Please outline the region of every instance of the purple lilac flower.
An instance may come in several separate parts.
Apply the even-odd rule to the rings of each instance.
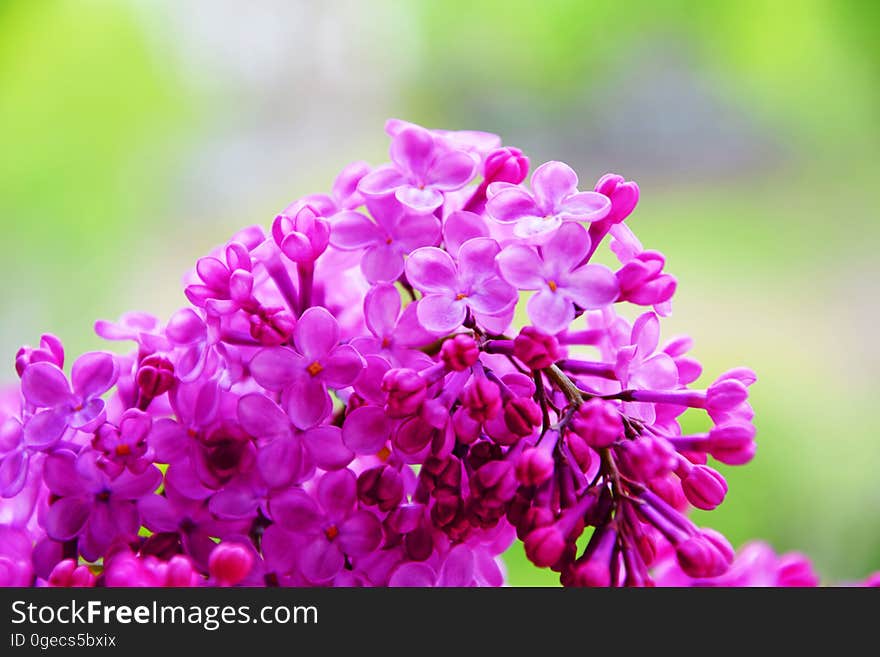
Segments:
[[[406,264],[406,274],[410,283],[425,295],[418,305],[418,319],[426,329],[440,333],[449,332],[463,323],[469,310],[480,315],[498,316],[513,306],[516,300],[516,290],[498,275],[495,258],[499,251],[498,243],[488,238],[476,238],[468,241],[460,248],[457,264],[447,252],[434,247],[425,247],[412,253]]]
[[[575,172],[566,164],[559,162],[547,162],[536,169],[532,175],[531,182],[532,191],[513,185],[500,186],[493,195],[491,189],[486,211],[494,220],[505,223],[515,223],[514,234],[518,237],[533,243],[543,243],[566,221],[600,221],[611,211],[611,202],[605,195],[595,192],[581,192],[577,190],[578,178]]]
[[[533,325],[550,333],[558,333],[569,325],[575,317],[575,306],[584,309],[594,309],[606,306],[618,297],[618,285],[613,273],[603,265],[583,264],[590,248],[590,240],[586,230],[576,223],[564,224],[540,249],[522,245],[512,245],[505,248],[497,257],[499,269],[506,280],[520,290],[539,290],[528,302],[528,313]]]

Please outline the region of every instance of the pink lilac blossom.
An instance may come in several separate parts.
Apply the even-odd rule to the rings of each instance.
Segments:
[[[686,336],[660,343],[660,325],[677,285],[660,252],[645,250],[626,223],[638,205],[639,187],[614,173],[601,176],[591,191],[581,191],[577,174],[562,162],[547,162],[529,175],[529,157],[487,132],[429,130],[406,121],[390,120],[391,162],[374,167],[360,161],[346,167],[327,192],[294,200],[275,217],[269,231],[249,226],[197,261],[182,287],[189,304],[164,323],[140,312],[94,325],[99,337],[136,344],[127,356],[95,351],[76,358],[67,374],[63,345],[49,333],[13,358],[20,386],[0,395],[0,584],[24,586],[501,586],[505,579],[501,555],[517,538],[535,567],[552,569],[570,586],[804,586],[818,583],[810,563],[799,554],[777,555],[764,543],[749,543],[737,555],[722,534],[693,524],[688,508],[712,509],[723,503],[728,485],[710,458],[725,465],[745,465],[755,453],[753,412],[747,398],[756,375],[746,368],[731,369],[706,386],[697,384],[702,372]],[[687,408],[707,414],[708,430],[685,435],[677,419]],[[604,241],[621,264],[615,272],[592,259]]]

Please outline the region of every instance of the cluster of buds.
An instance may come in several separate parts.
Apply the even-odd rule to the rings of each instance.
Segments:
[[[294,201],[275,218],[269,232],[250,226],[197,262],[183,284],[189,305],[162,322],[139,312],[95,324],[100,337],[137,345],[127,355],[90,351],[65,370],[65,351],[56,336],[44,335],[38,348],[21,348],[14,361],[21,385],[0,395],[0,584],[59,586],[499,586],[506,580],[500,556],[518,537],[534,566],[556,570],[563,585],[602,586],[757,582],[747,569],[757,561],[773,583],[816,583],[802,559],[739,556],[719,532],[697,526],[688,518],[688,508],[713,509],[723,502],[728,484],[710,462],[744,465],[756,451],[748,389],[756,377],[749,369],[732,369],[704,388],[687,337],[660,344],[660,318],[669,314],[676,283],[659,252],[645,250],[625,223],[639,201],[637,185],[611,173],[583,192],[574,170],[560,162],[546,162],[531,172],[528,157],[490,133],[430,130],[395,119],[388,122],[391,162],[375,168],[359,161],[343,169],[329,192]],[[711,430],[684,435],[677,418],[688,408],[707,413]],[[592,262],[603,240],[620,262],[617,270]]]

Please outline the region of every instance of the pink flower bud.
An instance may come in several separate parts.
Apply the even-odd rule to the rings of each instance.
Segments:
[[[525,538],[524,545],[527,558],[538,567],[544,568],[553,566],[562,558],[568,546],[568,541],[555,524],[532,530]]]
[[[440,356],[447,368],[454,371],[463,371],[472,366],[476,363],[479,357],[479,349],[475,341],[471,336],[464,334],[458,334],[453,338],[446,341],[442,346]]]
[[[251,552],[245,546],[234,543],[221,543],[214,548],[209,557],[209,572],[212,578],[222,586],[233,586],[241,582],[250,572],[254,564],[254,558]]]
[[[382,391],[386,393],[387,399],[385,408],[387,413],[392,417],[405,417],[417,413],[426,397],[426,382],[418,373],[411,369],[405,368],[396,368],[386,372],[383,378],[381,386]]]
[[[728,489],[727,483],[722,475],[710,467],[702,465],[697,465],[692,468],[687,476],[681,480],[682,489],[689,502],[697,508],[704,510],[712,510],[722,503]]]
[[[197,586],[201,583],[202,579],[190,558],[184,555],[174,555],[167,563],[165,575],[165,586],[172,587],[193,587]]]
[[[731,378],[718,380],[707,389],[706,398],[706,408],[710,411],[729,411],[740,405],[748,399],[748,391],[745,385],[739,381]]]
[[[597,398],[593,398],[581,405],[572,417],[571,428],[573,432],[579,436],[590,446],[596,449],[612,445],[623,433],[623,425],[620,414],[614,405],[606,401]]]
[[[611,200],[612,208],[603,221],[613,224],[620,223],[630,215],[638,203],[639,195],[639,189],[637,184],[631,181],[627,182],[621,175],[609,173],[601,177],[595,187],[595,191],[605,195]]]
[[[292,261],[302,264],[311,264],[326,250],[329,242],[330,226],[327,220],[319,216],[316,210],[308,204],[296,210],[294,215],[286,214],[287,210],[275,218],[272,227],[272,235],[276,243],[284,254]]]
[[[357,479],[357,489],[358,499],[364,504],[377,506],[383,511],[389,511],[396,507],[402,500],[404,491],[403,482],[399,473],[394,469],[383,465],[363,471]]]
[[[727,539],[713,530],[704,529],[697,535],[689,538],[676,545],[676,554],[679,564],[684,572],[692,577],[699,578],[717,577],[727,571],[734,558],[734,552]]]
[[[556,338],[532,326],[525,326],[514,340],[514,356],[532,370],[545,369],[561,358],[559,344]]]
[[[675,451],[666,440],[658,439],[648,436],[642,436],[634,440],[628,440],[621,443],[618,449],[620,466],[627,476],[638,481],[647,482],[659,477],[663,477],[670,473],[675,467],[677,460]]]
[[[780,557],[777,566],[777,573],[776,586],[785,587],[817,587],[820,581],[818,575],[816,574],[810,561],[806,556],[798,553],[788,553]]]
[[[170,390],[174,382],[174,365],[167,359],[156,354],[145,357],[141,362],[137,371],[136,380],[139,389],[142,396],[148,399],[153,399]]]
[[[494,182],[504,182],[514,184],[518,184],[524,180],[528,174],[529,166],[529,160],[518,148],[505,147],[494,150],[487,155],[484,164],[484,174],[485,184],[490,184]]]
[[[755,427],[749,423],[733,423],[714,427],[709,433],[708,452],[717,460],[728,465],[740,465],[746,463],[752,459],[757,448],[754,441]]]
[[[64,559],[55,565],[48,579],[49,586],[53,587],[80,588],[93,587],[96,581],[94,574],[84,565],[77,565],[74,559]]]
[[[517,479],[521,484],[528,486],[536,486],[548,480],[553,473],[554,469],[554,461],[552,455],[545,450],[539,447],[525,449],[517,460],[515,471]]]
[[[462,397],[462,404],[468,411],[469,416],[479,422],[484,422],[498,416],[502,409],[502,401],[500,391],[497,384],[483,377],[474,377],[464,389]]]
[[[264,346],[275,346],[285,343],[291,336],[296,323],[293,317],[286,312],[279,309],[270,311],[260,314],[254,314],[249,317],[250,325],[250,335]]]
[[[541,425],[542,419],[542,415],[540,407],[535,401],[530,398],[524,397],[517,397],[509,400],[504,406],[504,410],[503,414],[505,425],[510,431],[518,436],[526,436],[531,434],[535,428]]]

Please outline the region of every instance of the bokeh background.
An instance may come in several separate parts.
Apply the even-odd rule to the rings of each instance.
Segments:
[[[878,429],[880,291],[880,183],[880,3],[859,0],[617,1],[488,2],[469,0],[338,2],[167,0],[0,0],[0,352],[6,354],[0,380],[11,381],[13,352],[48,329],[61,336],[71,353],[100,346],[91,322],[137,308],[165,317],[185,302],[178,281],[195,258],[245,224],[268,223],[278,210],[302,194],[327,189],[335,173],[351,159],[384,160],[387,148],[382,122],[391,115],[435,127],[489,129],[530,153],[533,163],[562,158],[577,168],[586,187],[607,170],[638,180],[644,198],[629,223],[648,247],[662,250],[680,281],[674,315],[663,325],[666,337],[688,331],[710,379],[731,365],[748,364],[760,373],[753,394],[759,432],[759,454],[748,467],[723,469],[732,487],[725,505],[702,520],[727,533],[735,544],[763,536],[779,550],[802,549],[814,559],[826,581],[852,580],[880,567],[880,436]],[[516,550],[508,556],[512,584],[550,584],[554,579],[527,566]]]

